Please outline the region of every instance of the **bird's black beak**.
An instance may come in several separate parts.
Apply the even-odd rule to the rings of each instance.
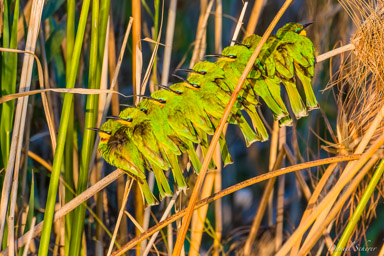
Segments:
[[[160,99],[156,99],[152,97],[148,96],[143,97],[149,100],[155,101],[161,103],[166,103],[164,100]]]
[[[111,119],[118,120],[121,118],[118,116],[106,116],[106,119]]]
[[[177,75],[173,74],[172,76],[173,76],[181,80],[186,83],[195,88],[200,88],[200,86],[199,85],[190,83],[189,81]]]
[[[172,91],[169,87],[164,85],[158,84],[155,85],[163,89],[170,91]]]
[[[219,54],[213,54],[209,55],[205,55],[205,57],[217,57],[215,58],[225,57],[223,55]]]
[[[175,71],[181,71],[191,73],[197,73],[195,70],[191,69],[179,69]]]
[[[109,131],[104,131],[99,128],[86,128],[86,129],[98,132],[104,133],[110,135],[113,133]]]
[[[246,45],[242,43],[242,41],[237,40],[233,40],[231,41],[235,43],[235,45],[238,45],[246,47],[249,49],[250,47],[250,45]]]
[[[98,128],[85,128],[92,131],[98,132],[101,130]]]
[[[237,45],[243,45],[241,41],[237,40],[230,40],[233,42]]]
[[[308,24],[303,25],[303,29],[304,29],[309,26],[313,24],[313,22],[309,22],[311,23],[306,23]]]
[[[135,108],[135,106],[128,104],[121,104],[119,105],[125,107],[130,108]]]
[[[161,88],[169,91],[179,95],[183,93],[176,91],[175,91],[170,88],[167,86],[159,84],[156,84],[157,86]]]

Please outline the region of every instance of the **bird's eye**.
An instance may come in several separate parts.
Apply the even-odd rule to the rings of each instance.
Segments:
[[[146,109],[142,107],[141,106],[140,110],[145,113],[147,114],[147,109]]]
[[[201,70],[197,72],[201,74],[201,75],[205,75],[207,72],[203,70]]]
[[[104,133],[110,135],[113,133],[110,131],[108,131],[100,130],[101,133]]]
[[[191,85],[195,88],[200,88],[200,85],[196,83],[191,83]]]
[[[298,28],[295,30],[296,33],[300,31],[302,29]]]
[[[232,54],[230,54],[226,57],[233,59],[236,59],[238,57]]]
[[[161,97],[158,101],[161,103],[166,103],[166,100],[162,99]]]
[[[132,117],[125,117],[127,118],[122,118],[123,120],[128,122],[132,122],[133,118],[132,120]]]
[[[175,93],[179,95],[183,94],[182,93],[180,90],[176,90]]]

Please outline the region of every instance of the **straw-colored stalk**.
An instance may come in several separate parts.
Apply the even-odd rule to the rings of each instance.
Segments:
[[[116,239],[117,233],[119,229],[121,222],[128,198],[133,183],[133,179],[127,179],[125,186],[125,188],[122,201],[120,208],[119,214],[117,219],[113,234],[110,244],[108,249],[107,256],[110,256],[112,251],[114,242]]]
[[[189,254],[192,255],[198,255],[205,225],[208,206],[202,208],[195,212],[192,222],[191,235],[191,246]],[[220,153],[220,149],[217,145],[214,157],[214,161],[218,169],[212,170],[212,174],[208,176],[204,183],[203,189],[200,198],[208,197],[211,193],[213,187],[215,192],[221,191],[221,165],[222,165]],[[215,201],[215,219],[216,237],[214,237],[214,254],[218,254],[220,245],[222,225],[222,215],[221,200]],[[220,1],[216,1],[218,12],[215,17],[215,42],[216,52],[221,52],[221,17],[222,7]],[[198,30],[197,33],[197,37],[202,33],[206,34],[206,28],[205,19],[207,10],[202,10],[199,21],[203,24],[197,27],[205,30],[202,32]],[[237,38],[242,22],[247,5],[245,4],[242,10],[237,24],[237,28],[234,33],[233,38]],[[196,47],[194,51],[200,51]],[[201,44],[205,46],[205,43]],[[201,46],[199,45],[195,47]]]
[[[12,140],[9,157],[3,184],[4,184],[1,196],[0,211],[0,242],[3,238],[6,217],[7,213],[10,194],[12,183],[12,202],[11,207],[15,207],[17,192],[17,186],[20,163],[21,150],[24,133],[25,122],[27,109],[28,97],[24,98],[20,98],[17,103]],[[33,8],[35,15],[31,17],[25,51],[34,53],[35,49],[44,1],[39,0],[35,0]],[[29,91],[31,83],[33,64],[34,59],[30,54],[24,55],[19,92]],[[11,216],[15,211],[11,209]],[[13,176],[13,183],[11,181]]]
[[[384,135],[375,141],[375,142],[363,155],[359,160],[348,163],[343,173],[340,177],[338,181],[328,194],[324,198],[312,211],[312,212],[304,222],[296,230],[290,237],[276,255],[286,255],[295,243],[299,237],[301,237],[304,233],[311,225],[314,221],[315,222],[309,234],[307,239],[314,235],[314,234],[318,234],[319,229],[323,227],[324,220],[329,216],[329,212],[331,208],[337,197],[342,190],[345,186],[354,176],[360,169],[376,152],[384,143]]]
[[[285,179],[285,175],[281,175],[283,176],[279,176],[278,181],[277,199],[276,214],[276,222],[275,243],[275,249],[277,250],[281,246],[283,239],[283,229],[284,209]],[[286,127],[282,127],[279,131],[279,146],[280,150],[282,150],[284,145],[286,142]],[[285,158],[284,157],[280,166],[285,167]]]
[[[203,231],[205,227],[205,221],[209,205],[205,205],[194,212],[192,223],[193,223],[191,231],[191,240],[190,245],[189,255],[194,256],[200,255],[199,253]],[[215,181],[215,174],[216,170],[211,170],[211,172],[207,174],[207,176],[204,182],[200,196],[200,199],[205,198],[212,194],[212,188]],[[221,161],[220,157],[218,160]]]
[[[250,18],[248,22],[247,29],[246,27],[245,37],[249,36],[253,34],[257,25],[258,19],[259,21],[260,14],[262,10],[264,4],[264,0],[256,0],[254,4]]]
[[[263,194],[261,198],[257,212],[253,220],[253,222],[247,239],[244,248],[244,256],[248,256],[252,255],[252,245],[253,245],[263,217],[266,208],[269,200],[272,194],[274,185],[277,178],[273,178],[268,181],[268,182],[264,190]],[[273,166],[270,172],[272,172],[278,168],[281,164],[283,160],[285,153],[283,149],[279,151],[279,153]]]
[[[200,201],[196,205],[195,210],[207,204],[234,192],[249,186],[263,181],[268,180],[281,175],[309,168],[326,164],[329,164],[346,161],[350,161],[358,159],[363,155],[359,154],[357,155],[351,155],[334,157],[313,161],[308,162],[291,166],[271,172],[263,174],[253,178],[249,179],[227,188],[211,196]],[[152,235],[154,233],[163,228],[169,224],[183,217],[186,213],[186,209],[183,209],[157,225],[151,228],[141,235],[133,239],[125,245],[119,250],[113,253],[112,255],[120,255],[130,249],[134,247],[138,243]]]
[[[356,155],[351,155],[334,157],[312,161],[305,163],[292,166],[257,176],[225,189],[209,197],[199,201],[196,206],[196,209],[225,196],[239,190],[252,185],[281,175],[317,166],[334,163],[359,159],[362,155],[358,154]],[[56,212],[53,221],[56,221],[70,212],[78,206],[94,195],[124,174],[121,170],[116,170],[76,197]],[[118,253],[123,253],[132,248],[138,243],[147,238],[156,232],[185,215],[186,211],[185,209],[168,218],[139,236],[135,238],[122,247],[119,251],[113,253],[112,255],[116,255]],[[18,247],[24,246],[31,231],[29,231],[17,240]],[[42,232],[43,224],[45,222],[41,222],[34,228],[33,237],[37,236]],[[0,252],[6,256],[7,254],[7,249]]]
[[[275,17],[267,29],[249,60],[243,72],[227,106],[221,119],[218,127],[213,137],[208,150],[206,157],[203,162],[201,171],[198,177],[189,202],[187,210],[186,215],[183,220],[183,223],[179,234],[176,243],[173,255],[179,255],[184,244],[185,237],[188,229],[200,190],[207,172],[209,163],[212,156],[221,133],[222,133],[225,123],[233,106],[240,91],[242,86],[257,57],[260,52],[263,45],[264,44],[279,20],[292,1],[290,0],[286,0],[284,4]]]
[[[341,80],[337,81],[342,83],[341,93],[339,103],[340,109],[338,115],[338,131],[337,135],[338,141],[337,150],[342,154],[346,152],[362,152],[366,150],[368,145],[381,135],[384,128],[383,123],[384,103],[376,99],[381,99],[384,91],[382,76],[383,64],[382,52],[383,46],[383,41],[379,35],[383,34],[382,15],[383,11],[380,6],[375,9],[374,5],[362,3],[359,1],[341,1],[341,3],[347,11],[357,27],[357,31],[351,40],[352,44],[345,46],[344,48],[354,49],[354,54],[350,56],[346,63],[342,65],[341,70],[346,70],[345,74],[341,73]],[[320,232],[320,228],[324,225],[325,218],[328,218],[327,213],[334,210],[331,203],[328,207],[317,219],[300,251],[307,252]],[[352,179],[346,175],[346,170],[351,170],[351,163],[344,170],[340,179],[345,178]],[[365,191],[367,186],[368,181],[363,181],[360,185],[361,190]],[[291,254],[293,255],[298,249],[298,241]],[[345,91],[344,86],[348,89],[346,96],[342,95]],[[307,213],[303,215],[302,222],[307,217]],[[340,212],[340,218],[344,212]],[[352,203],[351,210],[354,208]]]
[[[108,182],[112,182],[112,180],[107,180],[111,178],[110,177],[109,175],[108,177],[106,177],[104,181],[104,179],[100,182],[106,184],[105,186],[110,183],[108,183]],[[23,242],[23,240],[22,238],[25,237],[24,235],[18,243],[20,247],[21,246],[25,244],[24,243],[20,243],[20,241]],[[40,231],[37,231],[36,234],[42,231],[41,230],[42,225],[40,227]],[[73,201],[78,202],[79,202],[79,198],[76,198],[77,199]],[[121,174],[120,172],[119,175],[115,176],[116,177],[120,176]],[[92,189],[89,191],[94,191],[92,186]],[[38,225],[43,224],[41,223]],[[105,183],[106,181],[107,181],[107,183]],[[85,91],[84,93],[86,93]],[[59,214],[58,216],[60,216]],[[120,61],[120,58],[119,59]]]
[[[374,154],[367,163],[351,181],[348,187],[337,200],[329,214],[326,218],[324,222],[324,226],[318,231],[320,232],[306,241],[300,249],[299,254],[308,254],[309,251],[314,245],[330,223],[334,221],[334,219],[343,207],[346,201],[350,198],[351,194],[355,191],[363,179],[371,169],[373,165],[377,163],[378,157]],[[333,247],[328,247],[331,249]]]
[[[207,6],[207,0],[200,0],[200,14],[197,25],[195,45],[192,55],[190,65],[188,66],[192,67],[199,61],[201,60],[203,54],[205,54],[206,41],[207,25],[210,11],[213,5],[213,0],[209,1],[209,6]],[[191,256],[199,255],[199,251],[204,228],[205,226],[205,222],[208,206],[207,207],[203,207],[196,212],[195,213],[192,220],[191,233],[190,241],[191,245],[189,252]],[[212,174],[205,180],[202,191],[201,196],[207,197],[211,194],[214,181],[214,175]],[[221,166],[221,159],[215,159],[219,162],[215,162],[217,166]]]
[[[167,85],[168,83],[169,73],[172,53],[172,49],[174,37],[175,24],[176,18],[176,14],[177,0],[171,0],[168,12],[168,16],[167,23],[165,43],[163,59],[163,66],[161,78],[161,84],[163,85]],[[171,223],[168,227],[168,240],[167,238],[169,248],[173,248],[173,236],[172,225]],[[147,247],[146,252],[150,246],[151,240],[150,242],[147,246]]]
[[[140,92],[140,82],[139,84],[141,73],[141,65],[138,65],[140,59],[139,54],[142,54],[139,52],[139,47],[141,36],[141,5],[140,0],[133,0],[132,3],[132,16],[134,20],[133,24],[132,35],[132,57],[133,91],[134,96]],[[135,203],[135,217],[137,222],[142,226],[144,208],[142,200],[141,195],[140,189],[138,185],[134,185],[134,195],[135,195],[134,199]],[[137,255],[140,255],[140,245],[137,248]],[[136,228],[136,234],[139,235],[140,231]],[[136,102],[136,96],[133,101]]]
[[[172,48],[174,37],[174,31],[176,18],[176,14],[177,0],[171,0],[170,5],[168,12],[166,35],[163,60],[163,67],[161,79],[161,84],[163,85],[167,85],[168,81],[170,66],[172,52]]]
[[[223,212],[222,205],[222,201],[223,200],[219,199],[215,201],[215,237],[213,245],[213,251],[212,256],[219,256],[220,254],[221,242],[223,226],[223,218],[222,216]],[[222,0],[216,0],[215,5],[216,5],[215,16],[215,52],[222,52]],[[222,190],[222,169],[220,165],[215,172],[214,193],[216,193]],[[217,147],[216,154],[214,157],[215,162],[221,161],[221,156],[219,147],[218,149]]]
[[[194,43],[195,45],[194,51],[193,51],[191,59],[189,66],[191,68],[199,61],[202,50],[201,51],[201,47],[206,44],[203,42],[204,36],[206,32],[208,18],[213,5],[214,0],[211,0],[208,5],[204,12],[201,12],[199,19],[199,22],[196,34],[196,39]]]

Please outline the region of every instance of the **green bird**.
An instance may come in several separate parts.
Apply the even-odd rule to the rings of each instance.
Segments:
[[[259,55],[257,62],[260,66],[264,66],[265,75],[267,84],[271,82],[274,84],[278,84],[282,82],[286,89],[292,110],[296,118],[298,119],[304,116],[308,115],[307,110],[296,87],[293,60],[284,48],[277,48],[281,45],[279,39],[275,36],[271,35],[263,46],[262,50]],[[242,43],[250,49],[254,50],[262,37],[256,35],[252,35],[244,39]],[[286,125],[291,125],[292,123],[291,119],[287,119]],[[279,93],[279,90],[274,93]],[[270,89],[273,88],[271,85]],[[270,81],[271,79],[275,81]]]
[[[221,68],[214,63],[207,61],[203,61],[198,63],[191,69],[182,69],[182,71],[192,72],[193,73],[198,74],[203,76],[210,81],[214,81],[217,85],[229,95],[231,95],[237,84],[237,81],[232,80],[228,74]],[[240,97],[251,104],[255,105],[259,105],[258,101],[255,97],[252,90],[247,90],[242,88],[239,94]]]
[[[304,104],[300,95],[297,89],[296,83],[295,81],[294,63],[293,59],[284,48],[282,48],[273,52],[272,58],[275,60],[276,66],[276,71],[278,76],[279,76],[287,91],[291,106],[294,113],[297,119],[308,115],[307,109]]]
[[[215,64],[207,61],[197,63],[191,70],[184,70],[192,73],[197,76],[203,76],[207,80],[211,82],[215,82],[222,90],[226,91],[228,95],[231,95],[236,85],[237,84],[230,83],[228,79],[226,79],[226,73],[219,67]],[[242,90],[239,94],[238,100],[236,103],[235,107],[243,109],[247,112],[251,119],[255,130],[257,134],[258,140],[263,141],[268,140],[268,134],[263,123],[260,118],[254,105],[260,105],[256,98],[250,94],[247,90]]]
[[[178,104],[184,104],[186,110],[186,116],[191,122],[194,128],[197,133],[200,140],[201,149],[204,157],[205,157],[208,150],[208,141],[207,134],[212,135],[214,132],[214,127],[208,115],[204,109],[201,100],[195,92],[194,90],[191,90],[186,82],[172,84],[169,88],[174,91],[178,93],[182,94],[182,101]],[[216,166],[211,158],[209,168],[212,169],[216,168]],[[220,147],[224,147],[223,143]],[[222,151],[225,152],[225,147]]]
[[[161,102],[158,107],[162,110],[160,114],[163,114],[163,118],[168,121],[169,125],[175,134],[185,143],[187,147],[183,153],[188,153],[192,166],[196,173],[200,173],[199,172],[201,168],[201,163],[197,156],[194,148],[193,143],[200,143],[199,137],[194,128],[190,120],[186,118],[186,112],[190,112],[185,109],[185,105],[183,103],[183,98],[181,94],[166,87],[162,87],[165,88],[152,93],[151,97],[159,102]]]
[[[150,166],[148,169],[153,169],[155,176],[157,182],[161,197],[171,196],[172,192],[170,188],[167,180],[162,170],[167,170],[171,167],[168,161],[163,159],[160,146],[154,134],[153,133],[153,129],[150,121],[143,112],[136,108],[127,108],[121,112],[117,120],[120,124],[124,125],[129,128],[126,129],[126,133],[131,139],[143,156]]]
[[[235,45],[225,48],[222,53],[222,57],[216,63],[226,71],[239,79],[248,61],[252,54],[252,51],[248,50],[246,46]],[[273,113],[275,120],[279,120],[285,118],[289,115],[287,111],[279,106],[276,101],[274,97],[276,97],[280,103],[281,101],[281,95],[274,95],[272,96],[267,84],[265,82],[260,75],[256,76],[252,73],[250,73],[247,80],[257,95],[259,95],[266,103]],[[260,73],[255,71],[253,72]]]
[[[185,80],[184,86],[196,95],[194,96],[198,98],[200,103],[203,108],[203,110],[208,116],[210,121],[214,127],[214,128],[218,126],[219,121],[225,108],[219,98],[209,93],[209,90],[205,91],[200,85]],[[224,134],[221,134],[219,141],[224,166],[233,163],[232,157],[230,156],[225,139]],[[195,101],[195,105],[200,104]],[[205,150],[206,149],[202,148],[204,154]],[[188,110],[193,112],[193,109]],[[225,94],[222,90],[220,91]],[[218,87],[215,85],[216,89]]]
[[[209,113],[213,112],[212,116],[216,117],[214,114],[218,114],[217,119],[220,119],[230,99],[230,95],[229,95],[223,90],[213,81],[212,81],[205,76],[202,76],[192,73],[187,80],[193,85],[197,85],[199,87],[196,91],[206,103],[204,106],[208,114]],[[248,147],[254,142],[260,140],[254,132],[249,126],[243,115],[240,113],[239,106],[235,106],[231,111],[233,118],[229,121],[232,123],[238,124],[244,136],[244,138]]]
[[[306,104],[309,110],[319,108],[319,106],[315,96],[311,85],[311,81],[313,77],[314,69],[315,57],[314,48],[311,40],[306,37],[306,31],[303,29],[306,27],[301,24],[295,23],[288,23],[277,31],[276,35],[280,42],[280,47],[286,49],[289,55],[293,58],[295,70],[298,77],[303,84],[304,90],[306,97]]]
[[[163,159],[170,164],[171,168],[178,191],[187,189],[187,185],[185,181],[178,161],[178,157],[181,153],[179,147],[186,147],[176,136],[171,137],[167,135],[172,135],[169,125],[166,120],[162,120],[157,114],[159,113],[158,106],[153,103],[158,101],[145,98],[138,104],[136,112],[135,110],[136,117],[132,117],[132,113],[128,116],[121,116],[126,114],[125,110],[119,114],[122,119],[129,117],[133,118],[133,123],[132,121],[134,131],[136,132],[138,126],[142,130],[150,128],[150,132],[147,132],[147,143],[153,143],[151,144],[146,144],[152,148],[153,144],[158,144],[158,148]],[[138,136],[143,131],[137,130]],[[138,110],[142,112],[142,114],[138,114]],[[132,108],[128,108],[129,111],[132,111]],[[134,123],[136,119],[137,123]]]
[[[99,151],[105,160],[112,165],[120,169],[136,180],[138,183],[146,206],[156,205],[158,202],[156,198],[151,191],[146,180],[144,165],[144,161],[142,156],[130,137],[126,133],[126,127],[114,120],[109,120],[101,126],[99,131],[100,141],[98,148]]]

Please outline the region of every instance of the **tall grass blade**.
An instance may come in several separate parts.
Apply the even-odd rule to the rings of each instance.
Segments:
[[[373,193],[377,185],[381,178],[384,171],[384,160],[381,161],[369,183],[354,212],[350,219],[348,224],[343,233],[336,247],[332,256],[339,256],[344,250],[346,245],[356,226],[358,221]]]
[[[99,1],[95,1],[93,1],[92,10],[92,32],[91,39],[90,64],[88,82],[89,88],[95,89],[100,87],[101,73],[104,53],[106,33],[109,13],[110,1],[103,1],[99,8]],[[79,194],[86,190],[87,186],[90,161],[92,156],[95,133],[87,128],[95,127],[97,119],[98,109],[98,95],[88,95],[87,97],[85,121],[85,126],[81,156],[81,161],[77,192]],[[81,238],[83,231],[83,226],[85,215],[85,206],[80,206],[75,211],[73,215],[77,217],[73,219],[71,231],[72,231],[71,236],[69,255],[78,255],[80,251]]]
[[[73,105],[69,111],[69,119],[67,136],[65,146],[64,161],[64,180],[74,192],[73,167],[74,143],[74,112]],[[70,69],[72,56],[75,40],[75,0],[67,0],[67,20],[66,43],[66,81],[68,81],[70,76]],[[65,255],[69,256],[69,249],[71,233],[71,226],[73,213],[71,212],[65,216]],[[65,190],[65,202],[67,203],[73,199],[73,194],[67,187]]]
[[[2,156],[2,160],[3,166],[7,166],[9,156],[10,142],[10,135],[12,130],[15,102],[11,101],[1,105],[1,115],[0,134],[1,138],[0,149]],[[17,61],[17,54],[15,53],[3,52],[1,67],[1,86],[2,84],[1,96],[15,93],[16,89]],[[15,7],[13,15],[13,21],[12,28],[10,28],[9,19],[9,10],[8,1],[4,1],[4,10],[3,41],[3,47],[6,48],[17,49],[17,36],[19,9],[19,1],[15,1]]]
[[[62,166],[64,150],[68,126],[70,114],[74,98],[73,94],[66,94],[64,98],[64,102],[59,130],[57,142],[56,153],[54,158],[46,206],[46,211],[44,217],[44,222],[39,251],[39,256],[47,255],[48,253],[54,210],[57,194],[58,183],[60,175],[60,171]],[[67,81],[67,88],[72,88],[74,87],[78,70],[80,55],[83,43],[84,35],[90,4],[90,0],[84,0],[83,3],[77,32],[71,62],[69,79]]]

